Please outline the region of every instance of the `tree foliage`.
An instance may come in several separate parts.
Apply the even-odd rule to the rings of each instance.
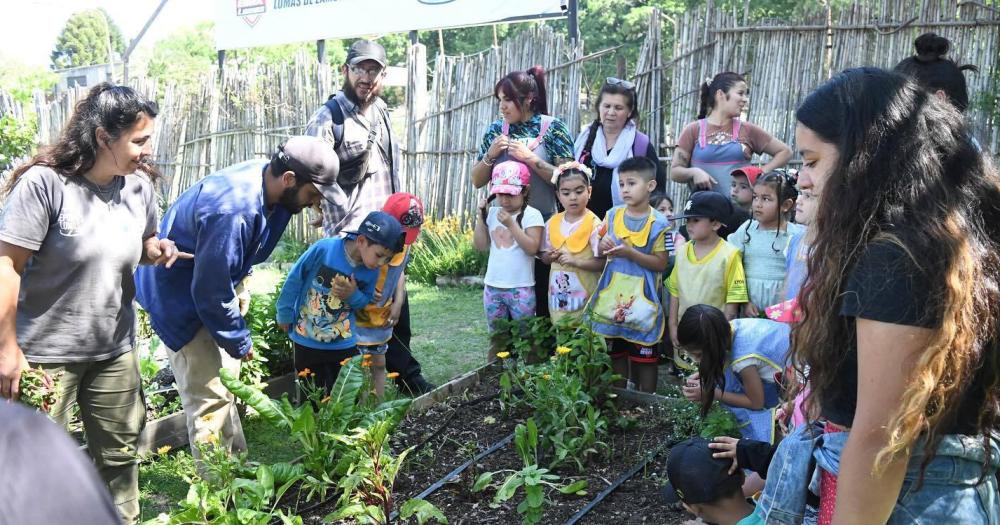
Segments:
[[[124,41],[120,30],[103,9],[93,9],[76,13],[70,17],[57,39],[55,47],[50,56],[52,68],[57,70],[67,68],[107,63],[116,55],[121,56],[125,49]]]

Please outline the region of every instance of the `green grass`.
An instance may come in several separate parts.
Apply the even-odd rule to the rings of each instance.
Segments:
[[[454,287],[440,288],[412,283],[408,283],[412,337],[411,352],[421,364],[424,375],[431,382],[439,384],[485,364],[488,336],[483,308],[481,289],[468,287]]]

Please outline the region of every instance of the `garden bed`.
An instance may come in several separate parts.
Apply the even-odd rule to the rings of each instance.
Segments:
[[[441,510],[452,524],[520,524],[523,520],[516,510],[523,497],[517,496],[492,508],[495,488],[473,493],[472,488],[478,476],[485,472],[521,469],[521,461],[510,442],[494,447],[509,439],[516,426],[532,414],[526,412],[505,414],[498,395],[500,366],[487,366],[460,378],[417,400],[392,437],[392,449],[395,454],[415,445],[396,481],[393,499],[398,503],[420,496]],[[669,510],[658,497],[663,462],[671,429],[666,415],[668,399],[660,396],[637,395],[621,391],[618,404],[621,416],[632,423],[628,429],[613,428],[608,438],[608,452],[587,465],[583,473],[563,467],[554,471],[564,484],[584,479],[588,483],[585,495],[564,495],[553,489],[544,494],[548,500],[541,523],[567,523],[601,492],[650,455],[654,456],[647,466],[611,492],[579,519],[578,523],[625,523],[678,524],[691,517],[685,513]],[[306,523],[320,523],[320,519],[333,510],[333,506],[321,506],[304,517]],[[439,480],[444,480],[440,487],[426,497],[420,495]],[[466,464],[471,464],[457,475],[447,476]],[[496,452],[483,455],[492,446]]]

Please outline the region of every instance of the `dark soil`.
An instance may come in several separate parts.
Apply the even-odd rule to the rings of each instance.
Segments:
[[[417,444],[396,480],[395,493],[397,507],[481,452],[511,434],[515,426],[531,415],[526,413],[504,416],[498,398],[498,369],[461,397],[452,398],[422,413],[408,416],[400,425],[392,439],[394,454]],[[542,524],[563,524],[585,506],[600,492],[662,444],[669,430],[658,407],[622,403],[621,414],[634,422],[628,429],[614,428],[608,438],[610,456],[593,459],[582,474],[571,468],[556,471],[564,484],[584,478],[589,481],[585,496],[566,496],[553,489],[549,493]],[[523,492],[496,508],[491,508],[496,488],[505,478],[505,474],[495,474],[493,486],[479,493],[470,490],[476,478],[483,472],[520,469],[523,465],[511,443],[464,470],[426,498],[445,514],[452,525],[519,525],[522,519],[515,509],[523,498]],[[626,482],[591,510],[579,523],[596,524],[678,524],[692,517],[686,513],[669,509],[659,498],[660,479],[656,474],[661,471],[667,454],[663,451],[631,480]],[[334,509],[331,504],[315,510],[305,523],[319,523],[318,519]]]

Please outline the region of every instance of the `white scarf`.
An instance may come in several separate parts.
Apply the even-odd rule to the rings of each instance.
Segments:
[[[633,145],[637,131],[634,121],[629,120],[621,132],[614,146],[610,152],[607,151],[606,140],[604,135],[603,126],[597,132],[590,153],[595,165],[606,168],[612,168],[611,193],[613,206],[618,206],[624,203],[620,195],[618,166],[625,160],[632,157]],[[579,161],[590,131],[589,125],[578,137],[574,145],[575,156]]]

